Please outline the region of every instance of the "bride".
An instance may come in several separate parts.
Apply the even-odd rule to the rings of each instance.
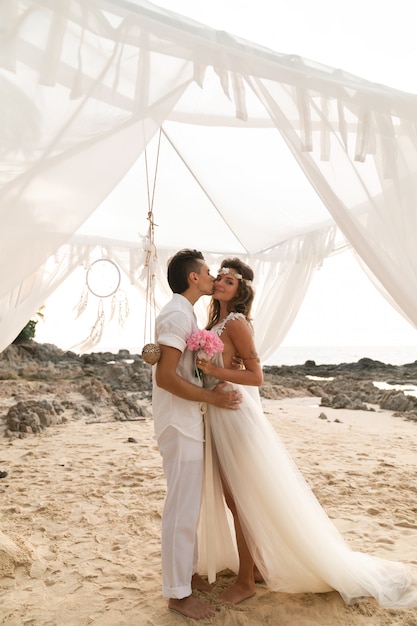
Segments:
[[[254,292],[252,286],[253,270],[236,258],[223,260],[216,280],[209,312],[208,328],[217,333],[224,343],[224,350],[209,361],[198,359],[196,364],[204,373],[204,386],[211,387],[221,380],[237,385],[242,394],[241,408],[232,413],[210,405],[206,412],[206,458],[205,487],[199,526],[199,574],[207,574],[210,582],[215,580],[216,573],[227,567],[238,573],[235,582],[219,596],[223,600],[235,605],[255,594],[255,581],[262,580],[273,590],[292,593],[338,591],[347,604],[366,596],[372,596],[383,606],[395,608],[417,606],[416,574],[407,565],[352,551],[325,512],[304,479],[262,410],[258,389],[263,379],[261,364],[256,352],[250,315]],[[240,354],[245,369],[236,369],[233,365],[234,354]]]

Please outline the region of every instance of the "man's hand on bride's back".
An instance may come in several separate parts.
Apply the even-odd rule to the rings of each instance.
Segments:
[[[238,390],[233,388],[229,383],[225,382],[221,382],[216,385],[212,390],[213,398],[212,404],[220,408],[224,408],[232,410],[238,409],[242,400],[241,394]]]
[[[231,365],[233,369],[238,369],[236,370],[245,369],[244,365],[243,360],[239,354],[236,354],[232,356]]]

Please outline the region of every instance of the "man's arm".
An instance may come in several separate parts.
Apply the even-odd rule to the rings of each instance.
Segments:
[[[226,390],[227,383],[220,383],[212,390],[205,389],[191,383],[180,376],[176,371],[181,355],[181,351],[173,347],[165,346],[160,344],[161,353],[156,368],[155,376],[156,384],[163,389],[175,395],[187,400],[212,404],[221,408],[238,409],[241,399],[241,394],[236,390]]]

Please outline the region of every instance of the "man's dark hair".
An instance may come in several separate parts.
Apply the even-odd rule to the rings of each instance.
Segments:
[[[190,272],[200,273],[201,267],[200,261],[204,261],[203,255],[199,250],[183,249],[176,253],[168,262],[167,277],[169,285],[173,293],[177,293],[181,294],[186,291],[189,286],[188,279]]]

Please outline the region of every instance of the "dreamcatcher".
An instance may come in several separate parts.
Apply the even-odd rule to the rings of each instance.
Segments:
[[[142,358],[147,363],[153,365],[159,360],[160,354],[160,348],[158,344],[153,342],[152,338],[155,326],[156,307],[155,298],[155,269],[157,258],[157,252],[154,240],[154,230],[155,226],[153,212],[153,205],[154,201],[156,180],[159,158],[161,135],[162,130],[160,128],[155,167],[154,183],[151,198],[150,193],[147,154],[145,147],[145,159],[146,177],[148,197],[148,216],[147,218],[149,223],[145,251],[146,253],[144,270],[146,274],[146,301],[144,331],[144,346],[142,350]]]
[[[91,295],[98,299],[97,315],[88,337],[82,342],[73,348],[81,353],[98,344],[101,340],[106,322],[105,306],[104,303],[106,298],[111,298],[110,305],[110,314],[107,323],[111,321],[117,313],[119,325],[123,327],[129,314],[129,305],[126,293],[120,288],[121,278],[120,270],[116,263],[110,259],[104,257],[93,261],[87,270],[86,275],[86,279],[80,299],[74,310],[76,320],[86,309]]]

